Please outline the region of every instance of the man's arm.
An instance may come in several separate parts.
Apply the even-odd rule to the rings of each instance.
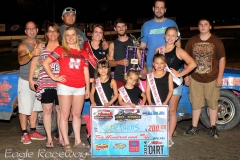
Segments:
[[[223,78],[224,68],[225,70],[226,59],[227,58],[223,57],[219,60],[219,71],[216,83],[217,86],[220,87],[222,86]]]
[[[32,55],[30,54],[28,53],[30,53],[27,46],[25,45],[27,44],[21,43],[18,48],[18,61],[20,65],[22,65],[26,64],[32,59]]]
[[[41,41],[40,43],[38,43],[34,49],[30,52],[27,46],[25,45],[27,44],[22,43],[19,45],[18,50],[18,61],[20,65],[24,65],[28,63],[32,58],[32,57],[39,56],[41,51],[42,45]]]

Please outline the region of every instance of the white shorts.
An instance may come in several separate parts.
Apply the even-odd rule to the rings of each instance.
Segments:
[[[84,95],[85,93],[85,87],[80,88],[70,87],[63,84],[58,83],[57,86],[57,94],[60,95]]]
[[[18,80],[18,105],[19,113],[27,115],[31,115],[33,111],[42,111],[42,107],[41,103],[35,96],[36,93],[30,89],[29,85],[29,81],[24,80],[20,78]]]

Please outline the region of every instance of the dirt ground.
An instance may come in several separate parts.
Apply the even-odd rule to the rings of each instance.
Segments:
[[[219,132],[220,138],[218,139],[212,139],[209,137],[207,128],[199,124],[200,131],[199,135],[188,137],[182,135],[185,130],[191,125],[191,119],[186,121],[182,121],[178,123],[177,128],[178,136],[173,138],[175,144],[169,149],[169,158],[160,158],[166,160],[240,160],[240,144],[239,146],[240,138],[240,124],[235,129],[228,131],[223,132]],[[9,121],[0,121],[0,133],[1,137],[0,150],[0,160],[6,160],[4,159],[13,160],[31,160],[36,160],[40,159],[49,160],[72,160],[79,159],[83,160],[91,159],[104,160],[107,158],[91,158],[89,155],[85,158],[71,158],[47,158],[50,153],[59,152],[63,152],[62,148],[56,145],[57,141],[54,141],[55,147],[54,149],[45,148],[45,141],[33,141],[33,143],[28,145],[23,145],[20,141],[21,130],[20,129],[18,117],[14,117]],[[108,158],[108,160],[115,159],[127,159],[131,160],[148,159],[155,159],[153,158],[146,158]],[[83,124],[82,133],[82,140],[86,142],[85,126]],[[15,157],[18,156],[31,155],[32,153],[32,158],[27,158]],[[80,152],[84,153],[87,152],[87,148],[81,151],[75,149],[74,152]],[[74,139],[71,139],[71,144],[74,144]]]

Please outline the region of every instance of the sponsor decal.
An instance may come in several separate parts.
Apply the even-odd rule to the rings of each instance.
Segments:
[[[115,120],[119,121],[126,120],[132,120],[141,119],[140,109],[119,109],[117,114],[115,116]]]
[[[108,110],[98,110],[98,111],[94,113],[94,119],[103,120],[109,120],[113,118],[113,114],[112,111]]]
[[[108,150],[109,149],[109,145],[107,144],[96,144],[94,147],[95,150]]]
[[[118,144],[114,144],[113,148],[116,149],[124,149],[126,146],[126,144],[120,143],[116,143]]]
[[[130,140],[129,143],[129,152],[139,152],[139,147],[140,149],[139,145],[140,146],[139,140]]]

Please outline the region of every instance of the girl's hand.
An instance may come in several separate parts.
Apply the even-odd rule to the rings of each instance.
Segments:
[[[91,106],[96,106],[96,103],[92,103]]]
[[[176,77],[181,77],[180,74],[180,72],[175,70],[176,69],[171,68],[170,69]]]
[[[85,94],[85,99],[89,99],[90,97],[90,93],[89,89],[86,89]]]
[[[53,78],[54,81],[61,82],[66,82],[65,76],[66,77],[65,75],[60,75],[62,76],[55,75]]]
[[[163,105],[167,105],[167,102],[163,102]]]
[[[136,105],[132,103],[129,105],[133,108],[136,108]]]
[[[186,76],[184,79],[184,84],[187,86],[191,85],[190,84],[190,80],[189,76]]]
[[[104,103],[105,108],[106,107],[109,107],[111,105],[108,103]]]

